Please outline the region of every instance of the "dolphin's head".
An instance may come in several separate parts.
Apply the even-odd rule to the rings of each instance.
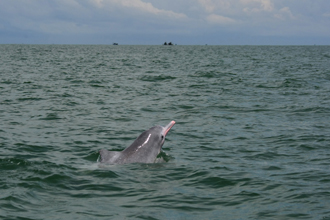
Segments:
[[[163,145],[165,141],[165,138],[170,129],[174,126],[175,122],[176,121],[171,121],[169,124],[163,127],[158,125],[151,128],[145,131],[132,143],[130,147],[126,148],[123,152],[127,156],[128,160],[135,162],[138,162],[153,163],[157,157],[157,156],[160,152]]]
[[[159,154],[162,147],[165,141],[165,138],[170,129],[174,126],[175,122],[176,121],[171,121],[169,124],[163,127],[158,125],[151,128],[146,132],[153,135],[150,136],[150,138],[152,137],[154,144],[155,142],[154,146],[157,146],[158,149],[157,150],[158,153],[156,154]]]
[[[116,163],[120,164],[127,163],[152,163],[156,161],[157,156],[160,152],[163,145],[165,141],[165,138],[170,129],[175,125],[175,121],[171,121],[169,124],[163,127],[161,126],[155,126],[145,131],[127,148],[120,152],[116,152],[104,150],[100,151],[101,158],[100,162],[109,163]]]

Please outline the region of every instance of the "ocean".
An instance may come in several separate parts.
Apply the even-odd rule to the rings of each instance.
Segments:
[[[191,46],[61,45],[0,45],[0,219],[38,220],[49,219],[265,219],[330,219],[330,46]],[[173,120],[177,122],[169,132],[159,157],[163,162],[151,164],[132,164],[99,166],[99,149],[122,150],[129,146],[142,132],[155,125],[165,125]]]

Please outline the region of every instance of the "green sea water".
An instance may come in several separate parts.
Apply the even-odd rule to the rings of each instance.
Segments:
[[[0,219],[217,219],[330,219],[330,46],[124,46],[90,45],[0,45]],[[144,131],[155,125],[165,125],[174,119],[176,123],[168,134],[160,156],[165,162],[153,164],[133,164],[98,166],[99,149],[122,150],[128,146]]]

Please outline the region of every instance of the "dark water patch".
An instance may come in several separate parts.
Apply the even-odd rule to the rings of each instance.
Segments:
[[[59,97],[68,98],[70,97],[74,97],[74,95],[69,93],[65,93],[67,92],[64,93],[59,95]]]
[[[104,88],[104,86],[97,84],[90,84],[91,87]]]
[[[44,117],[38,119],[40,120],[58,120],[63,119],[56,113],[49,113]]]
[[[43,98],[33,97],[27,97],[25,98],[19,98],[16,100],[20,102],[27,101],[38,101],[43,100]]]
[[[12,80],[3,80],[2,79],[1,84],[9,84],[7,85],[11,84],[15,84],[14,83],[16,84],[16,82]]]
[[[47,152],[55,147],[53,146],[37,145],[33,145],[22,143],[16,143],[15,145],[16,149],[23,152],[27,152],[38,153]]]
[[[206,88],[209,86],[206,84],[193,84],[188,86],[191,88],[200,89]],[[202,96],[200,94],[196,94],[196,96]]]
[[[148,74],[152,74],[159,73],[158,71],[154,70],[149,70],[144,73]]]
[[[293,155],[279,154],[281,153],[271,152],[262,152],[264,153],[259,153],[249,156],[245,156],[245,158],[250,159],[250,158],[253,159],[251,158],[266,160],[270,159],[274,159],[282,157],[288,157]]]
[[[263,169],[266,170],[273,171],[282,170],[282,168],[277,166],[270,166]]]
[[[300,143],[299,148],[301,148],[305,150],[312,150],[317,149],[315,147],[305,144],[301,144]]]
[[[271,89],[275,89],[281,87],[281,85],[277,85],[272,83],[266,83],[262,84],[257,84],[256,87],[257,88]]]
[[[194,109],[195,107],[196,106],[183,105],[179,105],[176,107],[187,110]]]
[[[194,75],[192,76],[198,77],[213,78],[217,78],[219,74],[219,72],[215,71],[196,71]]]
[[[66,80],[70,80],[70,84],[71,83],[79,85],[83,83],[85,83],[85,81],[80,79],[75,79],[69,78]]]
[[[211,188],[220,188],[224,187],[231,186],[235,185],[236,183],[227,179],[222,178],[218,177],[209,177],[202,180],[198,181],[197,185],[203,184],[204,185]]]
[[[288,78],[289,79],[285,79],[282,83],[281,87],[294,88],[300,88],[308,86],[306,85],[308,84],[304,81],[298,79]]]
[[[171,81],[177,78],[169,75],[160,74],[162,75],[156,75],[150,76],[152,75],[146,75],[139,77],[139,80],[144,81],[150,82],[167,81]]]
[[[330,113],[330,108],[324,107],[309,107],[307,108],[302,108],[292,111],[295,113]]]

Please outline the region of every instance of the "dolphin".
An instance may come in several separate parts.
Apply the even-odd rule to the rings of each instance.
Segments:
[[[169,124],[164,127],[158,125],[153,127],[148,130],[144,131],[131,145],[122,151],[110,151],[103,149],[99,151],[100,155],[99,160],[100,163],[111,164],[115,164],[138,163],[154,163],[165,141],[165,138],[170,129],[175,125],[175,121],[171,121]]]

